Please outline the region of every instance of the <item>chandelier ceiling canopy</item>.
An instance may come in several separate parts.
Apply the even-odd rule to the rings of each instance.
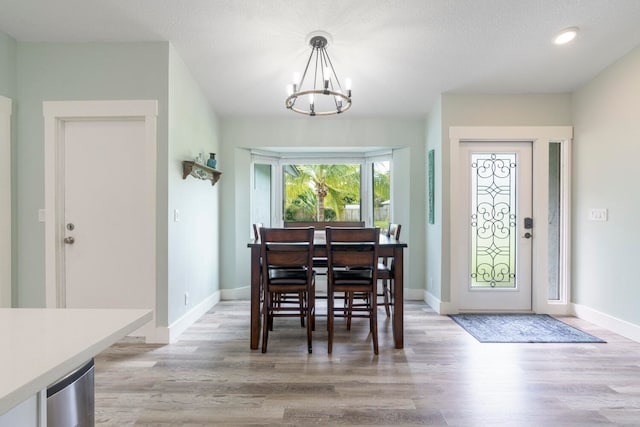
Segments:
[[[315,31],[307,36],[307,41],[311,48],[311,52],[302,75],[298,72],[294,73],[293,82],[287,86],[287,97],[285,103],[286,107],[295,112],[311,116],[320,116],[338,114],[348,110],[351,106],[351,79],[344,79],[344,88],[339,79],[326,49],[332,37],[327,32]]]

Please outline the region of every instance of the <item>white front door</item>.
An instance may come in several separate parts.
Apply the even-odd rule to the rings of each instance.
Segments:
[[[461,142],[460,147],[459,169],[461,190],[456,196],[461,198],[458,205],[461,209],[456,216],[456,227],[460,227],[458,244],[463,245],[459,253],[464,254],[464,271],[458,284],[459,310],[481,310],[514,311],[531,310],[532,302],[532,144],[528,142]]]
[[[45,103],[45,164],[47,271],[47,306],[73,308],[140,308],[156,310],[156,148],[155,113],[157,106],[156,101],[72,101]],[[133,334],[146,336],[148,340],[155,340],[155,320]]]

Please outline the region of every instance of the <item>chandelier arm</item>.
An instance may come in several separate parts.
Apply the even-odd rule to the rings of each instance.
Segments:
[[[317,73],[318,69],[319,51],[317,48],[314,48],[313,50],[316,55],[315,67],[314,74],[313,85],[313,89],[315,90],[318,88],[316,87],[317,81]]]
[[[330,67],[337,84],[339,89],[342,90],[342,88],[336,72],[334,68],[331,60],[327,53],[325,51],[326,58],[326,62],[328,63]]]
[[[299,83],[299,85],[296,91],[293,91],[297,93],[303,86],[304,81],[307,74],[310,63],[313,57],[313,48],[310,54],[303,74]]]

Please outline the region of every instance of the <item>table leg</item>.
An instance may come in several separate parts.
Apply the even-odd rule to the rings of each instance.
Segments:
[[[251,249],[251,290],[250,323],[250,349],[258,349],[260,330],[260,246],[253,246]]]
[[[393,324],[393,329],[395,348],[398,349],[403,349],[403,321],[404,317],[403,312],[403,302],[404,298],[403,293],[403,247],[396,247],[394,250],[394,295]]]

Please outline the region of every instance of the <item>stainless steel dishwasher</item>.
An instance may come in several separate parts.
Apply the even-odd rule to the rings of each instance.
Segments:
[[[47,390],[47,427],[93,427],[95,422],[94,379],[94,359],[74,371],[51,386]]]

